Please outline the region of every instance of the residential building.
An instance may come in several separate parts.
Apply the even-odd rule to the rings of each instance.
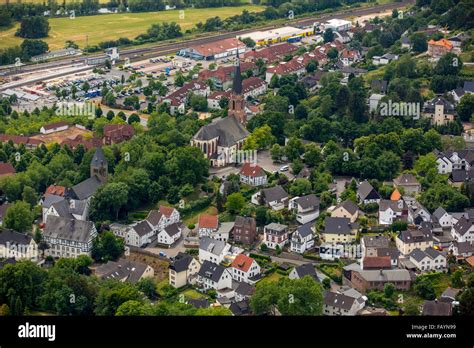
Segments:
[[[230,271],[222,266],[219,265],[206,260],[202,264],[197,274],[197,283],[206,290],[214,289],[215,290],[219,290],[227,288],[231,288],[232,284],[232,277]]]
[[[452,226],[451,232],[452,236],[456,241],[460,243],[465,242],[473,242],[474,240],[474,224],[472,220],[471,219],[467,219],[463,216],[457,223]]]
[[[210,236],[212,233],[216,233],[219,227],[218,215],[214,215],[202,214],[199,216],[198,223],[198,229],[199,237],[208,236]]]
[[[134,130],[133,126],[126,124],[108,124],[104,126],[103,133],[104,134],[103,139],[103,144],[108,145],[117,144],[132,138],[134,134]]]
[[[224,259],[224,257],[230,253],[231,245],[223,241],[221,241],[208,237],[201,237],[199,243],[199,260],[202,264],[205,260],[206,261],[212,262],[216,264],[220,264]]]
[[[356,238],[357,230],[357,225],[351,223],[349,218],[330,217],[326,217],[324,224],[324,229],[322,233],[324,241],[327,243],[342,244],[348,244],[354,242]]]
[[[396,239],[396,245],[398,249],[403,255],[407,255],[411,253],[414,249],[419,249],[423,251],[430,247],[433,247],[433,235],[430,229],[424,228],[419,228],[421,229],[401,231]]]
[[[233,81],[235,70],[235,66],[220,66],[215,70],[203,70],[199,72],[198,77],[199,81],[205,82],[210,80],[213,84],[216,89],[225,91],[233,87]],[[256,74],[258,70],[257,66],[252,62],[241,62],[241,71],[245,72],[250,71],[254,74]]]
[[[160,244],[167,245],[165,246],[171,247],[174,243],[180,239],[181,235],[181,228],[177,223],[173,223],[173,224],[167,226],[163,229],[157,233],[157,242]]]
[[[293,269],[290,273],[289,275],[289,279],[301,279],[305,277],[305,276],[309,276],[313,278],[315,281],[320,282],[320,281],[317,275],[314,265],[311,263],[306,263],[308,264],[304,264],[294,267]]]
[[[254,284],[256,280],[256,277],[261,273],[261,269],[257,262],[252,258],[243,254],[238,254],[232,263],[229,269],[233,279],[239,282],[243,282],[247,283]]]
[[[276,75],[279,77],[287,75],[295,74],[299,77],[305,73],[305,66],[297,59],[294,58],[287,62],[281,62],[275,66],[271,66],[267,68],[266,73],[265,82],[270,83],[273,76]]]
[[[250,245],[254,242],[257,236],[257,231],[256,222],[253,217],[247,217],[237,216],[235,220],[234,226],[233,233],[232,232],[234,242],[237,242],[245,244]]]
[[[307,251],[313,247],[315,242],[313,232],[313,221],[305,224],[298,227],[296,231],[292,234],[291,239],[290,246],[290,250],[297,253],[303,253]]]
[[[428,55],[432,57],[434,59],[439,59],[439,58],[447,53],[451,52],[453,49],[453,44],[448,40],[443,38],[437,41],[433,40],[428,41],[428,52],[427,50]]]
[[[129,228],[126,235],[125,242],[128,245],[138,247],[144,247],[151,243],[155,239],[156,235],[156,230],[154,230],[150,223],[146,220],[142,220],[142,221],[132,224]]]
[[[377,248],[376,252],[376,256],[379,257],[389,257],[391,262],[391,266],[394,267],[398,267],[399,263],[399,260],[400,252],[397,248],[393,247],[383,247],[381,248]]]
[[[388,248],[390,244],[390,240],[387,236],[381,235],[377,235],[375,236],[363,236],[361,239],[361,243],[362,255],[369,257],[374,257],[378,256],[377,250],[383,248]]]
[[[239,174],[240,176],[240,182],[247,184],[251,186],[262,186],[267,184],[267,175],[265,171],[259,165],[252,163],[245,163],[240,170]]]
[[[409,173],[404,173],[399,176],[393,180],[394,184],[396,188],[403,188],[405,192],[405,194],[410,195],[415,195],[421,192],[421,185],[413,174]]]
[[[179,288],[185,286],[189,284],[193,284],[196,280],[197,274],[199,271],[201,265],[198,260],[194,259],[191,255],[187,254],[188,253],[179,252],[172,260],[169,266],[169,284],[175,288]]]
[[[14,175],[16,172],[15,168],[9,163],[0,162],[0,178]]]
[[[452,216],[448,213],[447,213],[445,209],[441,207],[438,207],[433,213],[431,217],[431,221],[434,223],[438,223],[442,228],[451,228],[453,224],[452,223]]]
[[[394,201],[390,200],[380,200],[379,205],[379,212],[378,210],[379,218],[379,225],[391,225],[395,221],[411,221],[411,217],[409,215],[409,210],[403,200]]]
[[[154,274],[154,269],[150,266],[146,264],[129,260],[127,259],[121,258],[116,261],[110,261],[97,267],[95,273],[99,278],[104,279],[115,279],[124,282],[128,282],[134,284],[143,279],[149,278],[153,278]]]
[[[283,209],[287,205],[289,197],[288,194],[281,186],[277,185],[277,186],[269,188],[264,189],[252,196],[252,204],[264,204],[273,210],[277,211]]]
[[[16,260],[23,259],[28,259],[33,261],[37,260],[39,254],[38,251],[38,247],[36,243],[32,237],[24,233],[17,232],[9,229],[4,229],[0,234],[0,259],[12,259]]]
[[[445,253],[431,247],[424,250],[416,249],[412,251],[409,255],[410,260],[417,268],[419,270],[423,272],[440,271],[445,271],[447,266],[447,258]]]
[[[276,249],[278,246],[281,250],[288,241],[289,237],[288,226],[286,225],[275,223],[270,223],[264,227],[264,236],[263,241],[267,246],[267,247],[271,249]]]
[[[349,218],[351,223],[354,223],[357,219],[359,215],[359,209],[357,205],[352,201],[348,199],[343,202],[337,205],[333,211],[331,213],[331,217],[345,218]]]
[[[43,231],[43,239],[50,247],[45,251],[45,255],[49,255],[55,257],[72,257],[74,258],[80,255],[91,255],[92,245],[93,240],[97,237],[97,231],[93,222],[88,221],[84,221],[54,216],[50,216]]]
[[[169,105],[171,115],[184,114],[186,110],[186,104],[190,95],[194,94],[202,96],[207,98],[210,93],[210,87],[205,83],[201,81],[192,81],[184,84],[184,85],[168,95],[163,99],[163,102]]]
[[[361,260],[361,268],[364,270],[374,270],[391,269],[392,265],[391,260],[389,256],[364,256]]]
[[[384,65],[388,64],[393,61],[398,60],[399,56],[394,54],[388,53],[385,54],[381,56],[373,56],[372,59],[372,64],[377,65]]]
[[[421,113],[422,117],[430,119],[430,122],[434,125],[445,125],[450,122],[454,121],[456,113],[454,105],[442,96],[438,96],[431,100],[425,102]]]
[[[320,201],[318,197],[313,194],[300,197],[295,197],[289,201],[289,209],[290,209],[296,212],[296,220],[301,224],[306,224],[309,222],[316,220],[319,215],[319,209]]]
[[[359,202],[364,204],[375,203],[379,203],[379,202],[381,198],[379,194],[368,181],[364,181],[359,184],[357,191],[357,197]]]
[[[259,50],[253,49],[249,51],[244,54],[244,60],[247,61],[255,62],[259,59],[262,59],[266,64],[270,64],[275,63],[284,59],[284,57],[296,51],[298,47],[295,45],[290,43],[284,42],[284,43],[273,45]]]
[[[245,282],[240,282],[235,290],[235,301],[238,302],[246,300],[249,300],[252,295],[253,295],[255,291],[255,287]]]
[[[361,310],[365,307],[365,301],[363,297],[357,299],[343,294],[331,291],[326,291],[323,302],[323,314],[330,316],[354,316]]]
[[[385,284],[392,283],[397,290],[409,290],[413,280],[409,271],[405,269],[368,270],[362,270],[359,265],[355,263],[344,267],[343,270],[343,284],[354,288],[364,294],[368,291],[375,290],[383,291]]]

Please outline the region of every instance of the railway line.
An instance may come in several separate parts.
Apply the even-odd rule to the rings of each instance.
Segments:
[[[402,0],[402,1],[361,8],[347,9],[317,16],[312,16],[286,21],[288,22],[269,25],[236,31],[219,33],[212,35],[208,35],[178,42],[168,42],[157,45],[146,47],[124,49],[120,51],[120,57],[122,61],[127,58],[132,62],[145,59],[177,52],[180,49],[194,45],[205,44],[227,38],[234,37],[257,30],[267,30],[285,25],[307,26],[312,24],[316,21],[324,21],[343,16],[363,16],[386,11],[407,6],[415,3],[415,0]],[[56,68],[84,62],[88,58],[93,58],[103,56],[103,53],[84,56],[70,57],[56,60],[52,62],[40,63],[23,65],[20,68],[12,69],[4,74],[10,76],[22,73],[29,73],[50,68]]]

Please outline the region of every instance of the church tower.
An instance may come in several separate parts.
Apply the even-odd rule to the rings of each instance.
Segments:
[[[101,147],[97,147],[94,155],[91,162],[90,167],[90,176],[92,177],[96,176],[102,184],[106,183],[107,182],[108,174],[108,163],[102,150]]]
[[[235,63],[235,68],[233,80],[232,90],[229,101],[228,110],[228,116],[236,117],[239,122],[246,125],[247,119],[245,109],[245,100],[242,94],[242,80],[240,63],[239,52],[237,48],[237,55]]]

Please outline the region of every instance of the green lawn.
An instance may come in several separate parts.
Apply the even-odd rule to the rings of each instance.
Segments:
[[[261,283],[265,283],[278,282],[278,280],[284,277],[284,276],[276,272],[275,272],[268,276],[266,277],[259,282]]]
[[[203,294],[193,289],[188,289],[182,292],[182,294],[188,299],[195,299],[203,298],[207,297]]]
[[[183,9],[184,18],[180,18],[180,10],[140,13],[123,13],[76,17],[75,19],[63,18],[53,18],[49,20],[51,29],[48,38],[44,39],[48,44],[51,50],[59,49],[63,48],[65,40],[71,40],[75,42],[81,47],[85,47],[87,38],[89,45],[93,45],[103,41],[112,40],[122,37],[126,37],[132,39],[143,33],[153,24],[164,22],[177,22],[181,27],[183,31],[192,28],[197,22],[205,22],[208,17],[219,16],[221,19],[240,14],[244,9],[255,12],[264,10],[264,6],[248,5],[244,6],[198,9]],[[14,34],[18,28],[19,24],[11,28],[0,32],[0,49],[10,47],[21,44],[23,38],[15,37]]]

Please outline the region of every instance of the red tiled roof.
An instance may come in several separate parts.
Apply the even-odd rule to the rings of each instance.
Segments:
[[[250,77],[242,81],[242,91],[244,94],[255,89],[260,87],[266,84],[266,83],[263,79],[256,77]]]
[[[0,176],[15,174],[16,172],[15,168],[9,163],[8,162],[6,163],[0,162]]]
[[[210,43],[192,46],[189,48],[195,51],[204,56],[209,56],[218,54],[223,53],[229,50],[237,48],[241,49],[246,47],[244,43],[239,40],[235,38],[228,38],[223,40],[215,41]]]
[[[244,272],[248,272],[253,263],[254,259],[242,254],[237,255],[237,256],[232,263],[231,267],[235,268]]]
[[[233,74],[235,70],[235,66],[221,66],[214,70],[203,70],[198,74],[199,80],[203,81],[207,80],[211,78],[217,79],[222,82],[231,81],[233,78]],[[254,70],[258,68],[254,63],[250,62],[241,62],[240,66],[241,68],[241,73],[250,70]]]
[[[376,257],[364,257],[363,262],[363,268],[366,269],[374,268],[379,269],[384,269],[391,268],[391,263],[390,256],[378,256]]]
[[[218,216],[204,214],[199,216],[199,228],[203,228],[216,229],[218,228]]]
[[[267,72],[273,73],[278,75],[282,75],[294,73],[300,70],[306,69],[302,63],[300,63],[297,59],[293,59],[287,62],[283,62],[278,65],[274,67],[268,67]]]
[[[291,53],[297,50],[297,46],[289,43],[284,43],[282,44],[274,45],[270,47],[259,50],[253,50],[248,52],[244,54],[244,59],[249,59],[253,60],[262,59],[268,62],[274,62],[282,59],[286,55]]]
[[[51,194],[59,196],[64,196],[66,188],[64,186],[56,185],[51,185],[46,189],[45,194]]]
[[[61,121],[57,122],[41,126],[46,130],[48,130],[61,127],[68,125],[68,123],[64,121]]]
[[[259,166],[257,164],[249,163],[245,163],[241,169],[239,173],[245,176],[249,176],[254,177],[264,176],[265,174],[264,170]]]
[[[11,140],[14,144],[19,145],[19,144],[32,145],[39,145],[43,143],[43,141],[25,136],[18,135],[14,135],[0,134],[0,142],[7,142]]]
[[[159,210],[161,213],[167,217],[170,217],[174,211],[175,209],[176,208],[160,205]]]

